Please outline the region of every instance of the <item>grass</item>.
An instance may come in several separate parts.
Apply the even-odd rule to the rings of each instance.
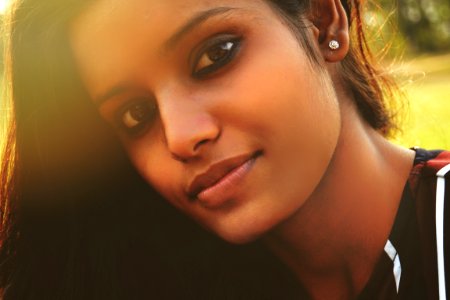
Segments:
[[[405,72],[411,78],[404,86],[407,98],[406,112],[401,125],[403,133],[396,137],[393,141],[406,147],[417,146],[430,149],[450,149],[450,54],[436,56],[425,56],[414,58],[400,67],[401,73]]]

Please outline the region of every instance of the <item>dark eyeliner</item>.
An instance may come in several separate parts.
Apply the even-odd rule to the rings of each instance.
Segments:
[[[241,43],[242,38],[238,36],[230,34],[224,34],[210,39],[205,42],[198,50],[192,65],[192,76],[197,79],[201,79],[206,76],[216,71],[222,67],[228,64],[235,56],[240,49]],[[206,52],[214,47],[216,47],[229,42],[233,43],[232,49],[229,52],[224,59],[221,60],[199,70],[195,71],[195,68],[199,62],[201,58]]]

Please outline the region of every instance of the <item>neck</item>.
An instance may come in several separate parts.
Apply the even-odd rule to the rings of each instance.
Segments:
[[[358,295],[367,282],[375,265],[383,250],[395,218],[404,186],[407,180],[414,156],[414,152],[393,145],[363,122],[352,105],[347,108],[348,112],[341,114],[347,117],[342,122],[341,134],[332,160],[322,181],[303,206],[289,219],[280,225],[267,235],[264,240],[268,246],[296,275],[305,287],[313,299],[348,299]]]

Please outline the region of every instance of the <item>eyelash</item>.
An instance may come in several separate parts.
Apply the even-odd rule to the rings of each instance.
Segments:
[[[201,79],[217,71],[226,65],[231,62],[236,55],[240,48],[241,44],[241,38],[234,35],[224,35],[217,38],[209,40],[202,46],[196,57],[194,61],[192,75],[194,78]],[[223,51],[223,53],[214,53],[223,56],[217,58],[213,58],[207,55],[214,54],[210,51]],[[202,63],[202,60],[208,60],[212,63],[204,67],[199,68],[199,64]]]

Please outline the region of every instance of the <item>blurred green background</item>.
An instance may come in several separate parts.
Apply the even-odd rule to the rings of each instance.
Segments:
[[[393,138],[394,142],[408,147],[415,146],[432,149],[442,148],[450,149],[450,0],[382,0],[371,2],[365,16],[369,29],[370,35],[369,40],[375,53],[395,76],[404,95],[398,99],[399,109],[400,132]]]
[[[431,149],[442,148],[450,149],[450,0],[375,0],[364,4],[367,9],[364,15],[367,25],[367,29],[370,34],[368,39],[376,56],[398,80],[404,97],[399,97],[400,108],[399,113],[401,130],[392,140],[407,147],[418,146]],[[2,12],[8,4],[8,0],[0,0],[0,19]],[[4,117],[4,105],[0,109],[0,122]],[[3,140],[0,132],[0,147]]]

